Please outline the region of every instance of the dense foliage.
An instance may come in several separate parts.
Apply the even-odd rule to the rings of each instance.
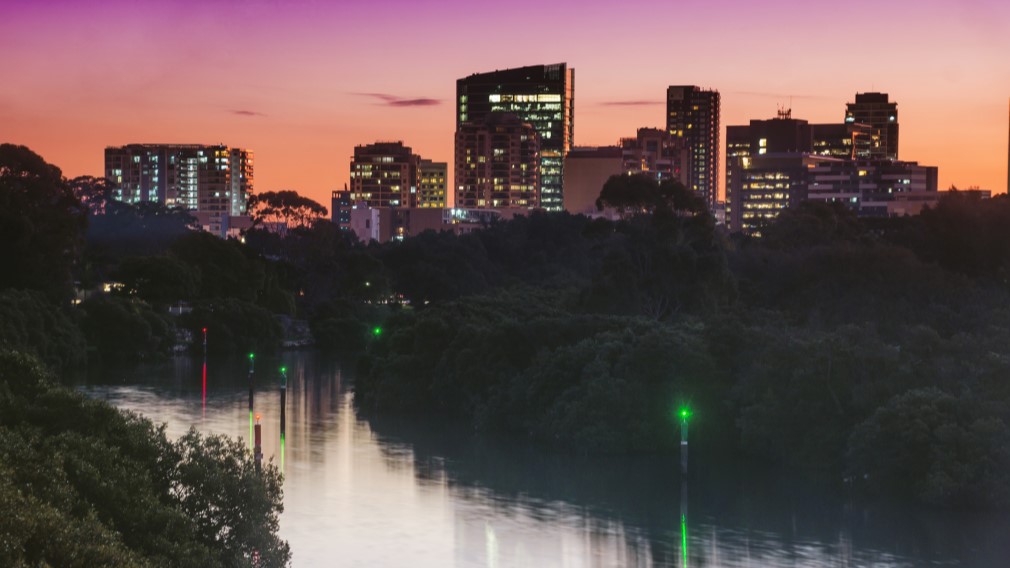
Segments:
[[[0,345],[35,354],[50,365],[64,367],[88,362],[127,363],[158,358],[187,336],[196,345],[207,327],[212,355],[276,349],[284,338],[280,315],[306,320],[318,347],[350,354],[367,348],[354,399],[364,408],[453,415],[477,431],[496,430],[581,452],[672,452],[678,433],[670,409],[685,402],[696,408],[692,437],[708,448],[747,453],[869,492],[949,506],[1010,506],[1010,268],[1010,198],[951,192],[917,217],[859,220],[844,206],[807,203],[782,213],[760,240],[725,234],[694,196],[679,184],[623,175],[602,187],[599,206],[621,211],[620,221],[538,212],[463,235],[430,232],[402,242],[365,245],[319,217],[323,210],[293,193],[265,194],[259,205],[292,222],[286,234],[252,229],[241,244],[192,231],[189,215],[150,204],[135,206],[112,201],[109,183],[91,178],[64,180],[58,170],[24,147],[2,146],[0,153],[0,223],[0,259],[18,270],[0,272]],[[75,307],[67,301],[72,282],[92,295]],[[168,306],[191,305],[188,314],[168,316]]]
[[[291,560],[288,546],[276,537],[278,514],[282,509],[279,471],[271,465],[259,474],[243,445],[220,437],[204,437],[193,431],[174,442],[148,421],[50,383],[40,365],[31,358],[4,350],[0,355],[0,505],[5,513],[0,521],[0,564],[7,566],[118,566],[227,567],[260,565],[283,566]]]
[[[744,452],[865,492],[947,506],[1010,506],[1010,332],[1004,248],[988,244],[999,234],[1010,238],[1010,200],[1002,196],[988,201],[952,193],[920,217],[864,223],[842,207],[808,204],[787,213],[758,240],[720,237],[701,214],[656,212],[618,222],[584,221],[566,235],[568,253],[585,255],[560,264],[580,267],[565,289],[546,279],[520,278],[493,254],[482,252],[479,264],[463,260],[454,270],[475,266],[496,279],[479,287],[484,296],[454,297],[391,318],[383,335],[372,341],[355,400],[366,408],[458,415],[479,430],[500,430],[579,451],[632,452],[672,451],[679,433],[670,409],[687,401],[697,410],[692,435],[707,447]],[[969,258],[946,252],[951,216],[962,223],[956,240]],[[425,285],[415,272],[411,288]],[[476,237],[488,241],[495,228]]]

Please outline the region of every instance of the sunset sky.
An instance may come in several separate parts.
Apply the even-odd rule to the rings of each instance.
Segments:
[[[454,0],[372,0],[365,2],[306,0],[94,1],[0,0],[0,141],[27,145],[70,176],[102,174],[104,146],[134,143],[220,143],[253,149],[256,156],[256,191],[293,189],[329,205],[329,192],[346,184],[353,146],[381,140],[402,140],[425,158],[452,162],[455,80],[474,72],[564,61],[575,69],[575,143],[580,146],[610,144],[644,126],[663,126],[665,89],[670,84],[695,84],[722,92],[722,126],[773,116],[780,105],[793,107],[793,116],[815,122],[840,122],[856,91],[884,91],[899,103],[900,158],[939,167],[941,188],[974,186],[1006,192],[1010,63],[1010,3],[1003,0],[844,1],[596,0],[465,2]]]

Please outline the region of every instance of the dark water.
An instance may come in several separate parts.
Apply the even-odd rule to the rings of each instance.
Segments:
[[[311,355],[291,353],[279,361],[259,361],[255,390],[255,411],[261,415],[264,454],[282,466],[285,477],[281,534],[292,545],[295,566],[373,566],[602,567],[615,566],[788,567],[1010,566],[1010,515],[951,514],[854,505],[738,463],[730,466],[705,463],[703,451],[692,457],[696,469],[689,484],[682,484],[674,458],[584,458],[556,455],[507,440],[478,439],[460,425],[416,418],[364,417],[355,414],[350,377],[338,364],[324,362]],[[89,378],[80,387],[89,394],[167,424],[169,436],[178,436],[193,426],[204,432],[248,439],[250,429],[246,362],[210,362],[204,387],[202,363],[181,357],[167,366]],[[281,444],[278,366],[288,366],[286,429]]]

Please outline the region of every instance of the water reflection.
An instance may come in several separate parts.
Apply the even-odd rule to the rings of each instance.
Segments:
[[[296,566],[629,566],[710,567],[1003,566],[1010,550],[1002,538],[1010,524],[1005,517],[966,516],[953,519],[942,515],[856,508],[753,469],[708,465],[700,449],[692,451],[692,467],[698,468],[689,485],[680,481],[678,458],[580,458],[539,451],[512,440],[477,438],[457,424],[378,416],[360,417],[352,406],[352,393],[338,365],[304,355],[290,354],[281,359],[252,362],[211,362],[206,368],[186,358],[160,369],[143,369],[90,381],[82,390],[167,424],[169,435],[178,437],[192,425],[205,432],[252,438],[251,412],[261,415],[263,453],[285,471],[285,509],[281,521],[281,535],[292,543]]]

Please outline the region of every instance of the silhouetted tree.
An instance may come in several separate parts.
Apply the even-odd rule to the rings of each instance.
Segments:
[[[85,209],[67,185],[59,168],[50,164],[26,147],[9,144],[0,144],[0,288],[19,288],[40,290],[55,298],[65,298],[70,295],[72,286],[71,270],[77,260],[83,244],[83,235],[87,222]]]
[[[265,192],[253,195],[249,200],[249,213],[257,224],[283,222],[290,228],[299,227],[308,227],[326,216],[328,211],[326,207],[311,199],[300,195],[291,189],[274,192]]]

